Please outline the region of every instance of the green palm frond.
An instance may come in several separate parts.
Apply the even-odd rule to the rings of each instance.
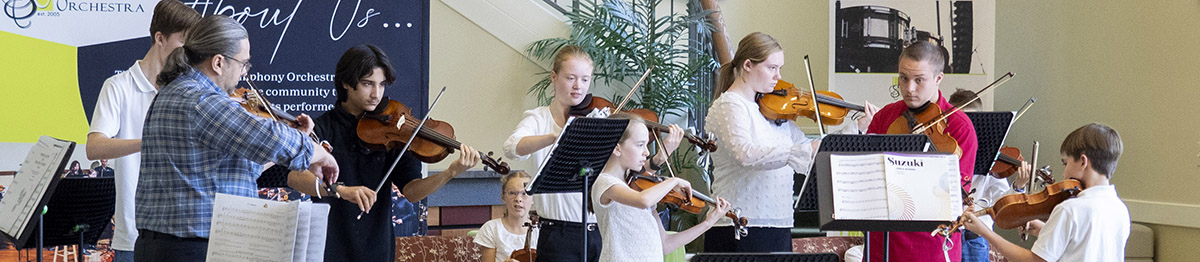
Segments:
[[[594,94],[617,101],[649,67],[656,68],[628,104],[630,108],[646,108],[660,113],[660,117],[667,115],[686,116],[696,106],[707,106],[707,91],[698,90],[697,83],[708,81],[718,65],[706,48],[695,48],[697,41],[689,36],[690,30],[697,30],[700,35],[707,37],[713,28],[706,18],[712,11],[700,11],[689,2],[689,13],[658,16],[656,10],[664,0],[606,0],[602,1],[583,1],[575,11],[566,15],[571,29],[568,38],[552,38],[535,41],[525,51],[537,59],[549,60],[565,45],[578,45],[592,56],[595,69],[594,82],[601,82],[615,89],[617,94]],[[553,99],[549,72],[542,72],[543,79],[531,87],[528,93],[537,97],[539,104],[546,105]]]

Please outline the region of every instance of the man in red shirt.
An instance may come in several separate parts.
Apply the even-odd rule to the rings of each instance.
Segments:
[[[898,86],[903,99],[887,105],[875,114],[867,132],[877,134],[885,134],[894,121],[905,121],[903,114],[907,111],[920,112],[928,106],[938,106],[943,112],[951,110],[953,106],[943,97],[939,89],[940,83],[944,76],[945,57],[942,48],[930,42],[918,40],[903,51],[899,60],[898,76]],[[891,261],[942,261],[947,258],[943,253],[944,236],[930,236],[930,232],[870,232],[868,245],[872,246],[868,255],[869,261],[884,261],[885,253]],[[964,191],[969,192],[969,182],[973,174],[976,151],[978,144],[973,124],[963,112],[959,111],[945,119],[947,126],[944,132],[956,140],[960,149],[959,168]],[[961,235],[956,233],[951,236],[954,245],[948,252],[950,261],[961,261]]]

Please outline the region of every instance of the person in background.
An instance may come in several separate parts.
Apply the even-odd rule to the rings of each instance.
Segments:
[[[526,235],[529,231],[526,224],[531,222],[529,211],[531,203],[531,196],[525,193],[525,188],[533,177],[528,174],[520,171],[515,171],[501,178],[502,193],[501,197],[504,207],[503,217],[487,221],[480,229],[473,242],[480,244],[482,256],[481,261],[486,262],[516,262],[510,256],[514,250],[523,249],[528,237],[530,246],[536,248],[538,241],[538,229],[534,228],[531,235]]]
[[[184,44],[188,29],[201,20],[201,14],[177,0],[167,0],[157,2],[149,26],[151,44],[142,59],[136,61],[126,70],[106,79],[97,98],[86,143],[86,154],[88,159],[100,159],[103,166],[107,166],[107,159],[112,159],[114,163],[100,172],[100,177],[114,176],[116,199],[114,215],[115,227],[111,247],[114,251],[113,262],[133,262],[135,242],[138,236],[135,220],[134,204],[141,161],[141,140],[146,114],[152,101],[157,94],[159,86],[155,80],[170,53]]]

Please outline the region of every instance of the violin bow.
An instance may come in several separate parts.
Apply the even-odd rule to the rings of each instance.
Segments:
[[[609,114],[612,114],[620,111],[632,97],[634,92],[640,87],[644,80],[646,80],[654,68],[652,64],[630,90],[622,100],[620,104],[615,108],[610,109]]]
[[[817,94],[815,91],[815,84],[814,84],[811,70],[809,56],[806,54],[804,57],[805,66],[809,82],[811,98],[812,98],[812,103],[816,117],[815,117],[820,135],[823,138],[826,134],[826,128],[823,124],[821,118],[821,112],[819,108],[819,104],[817,98]]]
[[[927,129],[933,126],[938,122],[942,121],[954,113],[959,111],[962,107],[967,105],[980,99],[980,95],[988,91],[992,88],[1000,85],[1010,80],[1015,75],[1010,72],[1003,75],[993,82],[979,91],[975,93],[976,96],[970,100],[960,105],[956,106],[952,109],[944,113],[939,117],[933,120],[914,127],[912,134],[921,134]]]
[[[1022,106],[1022,108],[1018,110],[1018,112],[1012,121],[1014,122],[1020,118],[1036,101],[1037,100],[1035,97],[1031,97],[1027,102],[1026,104]]]
[[[430,117],[432,110],[439,100],[442,95],[446,89],[444,85],[435,98],[429,106],[424,117],[414,130],[412,135],[405,144],[403,148],[392,164],[379,184],[375,188],[375,192],[379,192],[388,180],[394,169],[407,150],[411,145],[413,140],[417,137],[426,122]],[[356,219],[360,220],[365,211],[363,211],[358,215]],[[403,123],[398,122],[397,125],[401,125]],[[404,119],[400,119],[399,121],[404,121]]]

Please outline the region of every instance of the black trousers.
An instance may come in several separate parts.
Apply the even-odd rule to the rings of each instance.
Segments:
[[[134,257],[135,261],[189,262],[205,262],[208,244],[208,239],[204,238],[182,238],[171,235],[143,229],[138,229],[139,235],[135,243]]]
[[[727,253],[792,252],[790,228],[748,227],[748,235],[738,240],[734,238],[734,228],[731,226],[723,226],[721,227],[713,227],[705,233],[704,252]]]
[[[602,240],[598,226],[594,223],[587,224],[588,257],[586,261],[582,257],[583,224],[579,223],[545,219],[541,219],[541,226],[538,238],[537,253],[536,261],[585,261],[595,262],[599,260],[602,244]]]

